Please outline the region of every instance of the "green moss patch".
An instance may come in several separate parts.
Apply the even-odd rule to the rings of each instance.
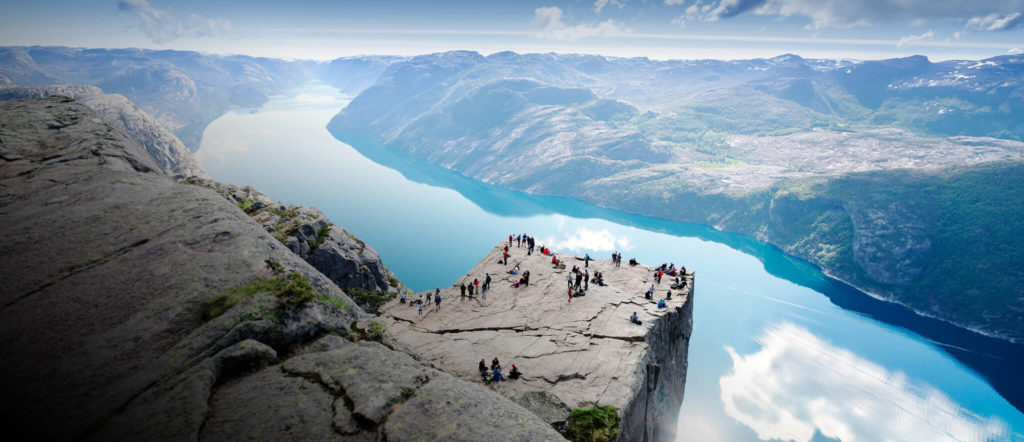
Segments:
[[[567,438],[573,441],[603,442],[614,440],[619,432],[620,419],[615,406],[609,406],[580,409],[573,409],[567,423]]]

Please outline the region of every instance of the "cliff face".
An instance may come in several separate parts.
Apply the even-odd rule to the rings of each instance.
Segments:
[[[961,62],[930,63],[921,57],[860,63],[803,59],[790,55],[770,59],[723,61],[660,61],[549,54],[479,54],[456,52],[415,57],[390,65],[377,84],[359,94],[327,124],[336,138],[357,145],[378,146],[427,161],[481,181],[529,193],[573,198],[642,215],[707,224],[767,241],[874,295],[973,330],[1018,342],[1024,339],[1024,276],[1013,263],[1024,259],[1024,247],[1012,245],[1024,230],[1024,219],[1013,213],[1020,198],[1021,160],[1024,154],[1021,95],[1010,92],[1020,85],[1020,56],[998,57],[977,64],[978,74],[954,85],[947,82],[965,68]],[[973,296],[961,296],[965,286]]]
[[[440,368],[467,381],[482,382],[477,363],[482,359],[489,366],[493,358],[498,358],[506,375],[514,363],[523,373],[522,379],[490,384],[490,388],[518,402],[556,426],[564,424],[572,408],[612,405],[621,416],[620,440],[673,440],[685,384],[687,350],[692,329],[693,272],[686,276],[687,289],[675,290],[667,308],[660,309],[642,296],[651,283],[657,286],[656,297],[661,300],[669,289],[668,277],[659,285],[652,281],[653,270],[643,266],[615,268],[608,260],[593,260],[585,269],[583,261],[558,253],[570,269],[575,265],[590,272],[603,272],[605,287],[591,282],[585,296],[568,301],[566,276],[569,270],[552,268],[550,256],[526,254],[526,248],[511,247],[508,266],[498,262],[503,250],[499,245],[453,286],[441,288],[442,306],[436,311],[432,305],[434,291],[426,292],[428,304],[421,315],[416,305],[393,301],[383,308],[385,323],[397,339],[417,351]],[[460,284],[484,283],[486,273],[493,278],[486,296],[461,297]],[[531,274],[529,286],[512,287],[520,276],[506,273],[516,265]],[[628,318],[636,311],[643,325],[632,324]]]
[[[289,249],[327,277],[351,296],[364,311],[374,314],[380,305],[407,289],[384,264],[376,251],[340,226],[333,225],[318,209],[311,207],[283,204],[250,187],[240,187],[192,177],[183,182],[212,189],[240,208]]]
[[[178,182],[166,174],[146,149],[91,108],[65,97],[0,102],[0,224],[5,228],[0,257],[4,283],[0,289],[0,338],[5,344],[5,356],[0,363],[0,411],[18,427],[9,429],[17,440],[194,440],[283,439],[300,440],[385,439],[559,440],[552,428],[520,406],[484,388],[458,380],[415,358],[370,320],[338,286],[279,241],[238,206],[213,190]],[[421,425],[426,412],[444,425]]]
[[[105,94],[98,88],[90,86],[56,86],[12,87],[0,89],[0,101],[43,97],[58,95],[69,97],[97,112],[102,120],[124,133],[144,147],[151,158],[156,161],[162,171],[170,175],[186,177],[192,176],[207,177],[206,173],[180,140],[165,129],[151,117],[121,95]]]

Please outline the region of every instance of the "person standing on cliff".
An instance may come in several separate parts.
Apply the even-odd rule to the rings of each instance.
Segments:
[[[435,294],[434,300],[435,304],[435,310],[439,310],[440,308],[441,301],[442,299],[440,294],[439,291]]]
[[[462,283],[460,287],[461,296],[460,297],[464,299],[466,296],[466,287],[465,283]]]
[[[573,289],[570,287],[566,290],[568,290],[568,302],[571,303],[571,301],[573,293]]]
[[[589,259],[590,261],[589,253],[586,253],[585,256],[584,260],[585,262],[585,268],[589,267]]]
[[[589,273],[588,271],[584,271],[583,275],[584,285],[584,290],[589,290]]]
[[[568,286],[571,290],[572,284],[572,275],[573,274],[569,273],[566,278],[567,278],[567,288]]]

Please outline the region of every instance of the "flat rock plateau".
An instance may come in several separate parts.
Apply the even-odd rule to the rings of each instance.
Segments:
[[[445,371],[469,382],[483,382],[477,366],[482,358],[488,366],[496,356],[506,376],[514,363],[524,375],[520,379],[488,384],[490,388],[518,402],[556,426],[567,418],[570,408],[612,405],[619,410],[622,421],[620,437],[624,440],[673,440],[678,411],[682,400],[687,365],[686,358],[692,323],[693,271],[686,273],[686,288],[673,291],[666,308],[657,308],[657,300],[664,299],[672,281],[667,274],[660,284],[654,281],[654,270],[643,265],[615,267],[611,260],[591,260],[586,268],[582,259],[555,251],[567,268],[555,268],[550,257],[536,252],[531,255],[513,243],[507,265],[500,262],[506,241],[493,249],[461,279],[441,290],[442,302],[439,310],[433,306],[433,291],[423,293],[430,301],[421,314],[415,303],[403,304],[396,300],[384,307],[385,324],[393,336]],[[569,299],[567,278],[574,266],[604,275],[604,287],[591,282],[585,296]],[[459,285],[479,280],[482,285],[488,273],[493,280],[486,296],[462,297]],[[531,273],[529,286],[513,287],[524,270]],[[652,284],[656,287],[654,300],[647,300],[643,295]],[[629,318],[635,311],[643,325],[633,324]],[[518,264],[519,276],[506,273]]]

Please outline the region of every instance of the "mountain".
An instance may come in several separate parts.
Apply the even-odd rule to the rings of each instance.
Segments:
[[[188,177],[193,176],[208,177],[197,161],[179,139],[165,129],[148,115],[122,96],[113,94],[105,94],[98,88],[90,86],[48,86],[44,87],[18,87],[0,88],[0,101],[53,96],[59,96],[71,98],[100,114],[101,118],[112,126],[126,134],[146,149],[149,156],[155,160],[164,173],[173,176]]]
[[[14,440],[228,440],[251,439],[296,440],[450,440],[453,436],[474,440],[564,440],[552,427],[524,407],[479,384],[463,381],[439,370],[394,339],[347,294],[377,283],[374,270],[354,269],[358,277],[341,280],[318,270],[262,224],[272,214],[285,226],[284,240],[295,234],[337,257],[335,271],[352,264],[384,268],[373,249],[362,243],[357,261],[344,263],[348,246],[358,243],[339,227],[326,225],[320,234],[307,231],[316,210],[279,204],[250,189],[222,185],[197,178],[179,180],[169,174],[148,149],[119,127],[116,114],[93,108],[64,95],[0,102],[0,221],[6,229],[0,255],[4,283],[0,289],[0,333],[6,354],[0,365],[0,410],[13,423],[6,431]],[[427,415],[445,425],[423,425]],[[97,96],[84,87],[82,102]],[[397,280],[386,292],[391,295],[402,286]]]
[[[355,97],[327,126],[336,137],[351,144],[373,145],[418,157],[482,181],[532,193],[570,197],[636,213],[702,223],[755,236],[822,267],[824,271],[873,294],[971,329],[1015,341],[1024,340],[1024,276],[1012,263],[1024,259],[1024,248],[1014,246],[1024,224],[1013,208],[1019,208],[1024,144],[1024,55],[934,63],[921,56],[879,61],[807,60],[794,55],[752,60],[659,61],[581,55],[450,52],[415,57],[389,65],[378,82]]]
[[[127,49],[90,49],[34,46],[30,47],[0,47],[0,86],[11,86],[90,85],[97,86],[105,93],[122,95],[137,105],[180,139],[192,151],[198,149],[203,132],[207,125],[232,107],[256,107],[267,101],[268,97],[315,79],[321,79],[348,93],[356,94],[364,87],[374,82],[386,66],[401,58],[393,57],[347,57],[326,64],[310,61],[293,61],[236,55],[223,56],[186,51]]]

